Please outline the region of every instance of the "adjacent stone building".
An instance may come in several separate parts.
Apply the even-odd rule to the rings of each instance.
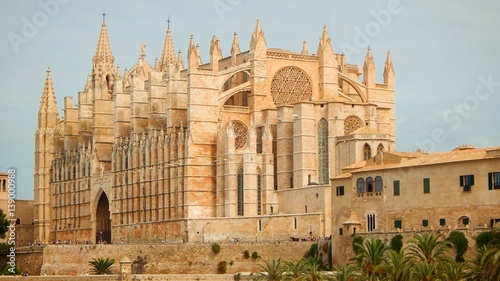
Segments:
[[[0,172],[0,208],[6,216],[6,217],[11,223],[15,223],[14,235],[16,245],[24,245],[34,242],[34,237],[33,230],[34,232],[33,222],[34,206],[33,208],[34,200],[16,199],[16,185],[10,185],[11,187],[9,191],[9,174],[4,172]],[[1,242],[7,241],[10,235],[10,229],[6,232],[7,239],[0,239]],[[8,202],[10,198],[11,202]]]
[[[180,52],[176,54],[170,29],[166,31],[162,55],[150,66],[143,43],[136,65],[123,71],[115,65],[105,24],[102,24],[91,72],[76,104],[70,96],[64,99],[63,116],[59,116],[49,68],[42,96],[35,139],[35,236],[42,241],[70,240],[115,243],[137,243],[181,240],[191,242],[222,241],[236,237],[249,241],[288,239],[292,236],[330,236],[332,227],[333,200],[329,179],[342,174],[342,168],[370,158],[383,151],[395,151],[395,111],[394,72],[390,54],[385,59],[382,84],[376,82],[374,59],[368,49],[363,67],[346,63],[346,56],[334,52],[327,30],[323,29],[315,54],[310,54],[305,41],[300,53],[268,47],[261,26],[257,20],[248,50],[242,52],[235,32],[230,54],[223,56],[218,38],[212,37],[208,62],[204,64],[194,38],[190,37],[186,66]]]
[[[457,147],[454,151],[429,154],[423,151],[411,152],[382,152],[368,160],[359,162],[344,168],[344,173],[332,178],[332,241],[337,251],[334,257],[336,262],[344,262],[352,244],[350,238],[354,235],[369,236],[388,239],[397,234],[410,237],[419,232],[433,231],[446,235],[452,230],[459,230],[465,232],[471,244],[474,245],[473,237],[478,233],[490,229],[500,222],[500,147],[478,148],[468,145]]]

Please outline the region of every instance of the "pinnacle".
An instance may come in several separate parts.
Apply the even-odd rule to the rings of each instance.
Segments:
[[[55,94],[51,77],[51,71],[50,67],[46,69],[46,73],[47,73],[41,101],[39,111],[41,113],[53,113],[58,114],[58,110],[56,101]]]
[[[176,60],[175,55],[175,50],[173,44],[173,42],[170,29],[167,29],[164,44],[163,50],[161,58],[161,66],[162,70],[165,70],[167,65],[171,64],[175,64]]]
[[[112,54],[109,41],[105,22],[102,23],[101,29],[95,54],[93,60],[94,67],[97,67],[98,65],[103,68],[114,68],[114,58]]]

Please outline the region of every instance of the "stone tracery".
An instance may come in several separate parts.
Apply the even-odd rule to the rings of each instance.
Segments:
[[[304,71],[296,67],[286,67],[279,70],[274,76],[271,85],[271,90],[272,98],[276,106],[279,106],[287,104],[292,104],[301,101],[310,100],[312,96],[312,88],[310,80]]]

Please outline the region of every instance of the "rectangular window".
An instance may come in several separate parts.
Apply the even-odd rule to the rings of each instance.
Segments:
[[[493,173],[488,173],[488,182],[489,190],[498,189],[500,189],[500,172],[491,172]]]
[[[439,220],[440,226],[445,226],[446,224],[446,219],[444,218],[442,218]]]
[[[469,225],[469,218],[463,218],[462,220],[462,224],[465,225]]]
[[[336,195],[339,196],[343,196],[344,194],[344,186],[337,186],[336,189]]]
[[[394,190],[393,195],[395,196],[399,196],[400,194],[400,182],[399,180],[395,180],[393,183],[393,188]]]
[[[428,227],[428,220],[422,220],[422,226],[424,227]]]
[[[423,192],[424,194],[429,193],[430,193],[430,178],[424,178],[423,181]]]
[[[342,236],[343,234],[343,228],[339,228],[339,235]]]
[[[397,229],[402,229],[402,220],[398,219],[396,220],[394,220],[394,228]]]
[[[471,186],[474,185],[474,175],[463,175],[459,177],[460,186],[462,186],[464,191],[471,191]]]

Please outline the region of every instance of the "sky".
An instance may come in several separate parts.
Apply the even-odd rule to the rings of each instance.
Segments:
[[[182,51],[185,64],[190,35],[199,46],[204,64],[209,61],[209,44],[214,34],[220,39],[223,56],[229,56],[234,31],[238,33],[241,51],[248,50],[250,39],[256,20],[260,20],[268,48],[278,48],[301,52],[303,40],[307,41],[310,53],[316,53],[319,40],[324,26],[328,28],[334,52],[346,54],[348,63],[362,65],[368,46],[375,60],[377,82],[381,83],[386,53],[390,50],[394,65],[396,86],[396,147],[398,151],[414,151],[419,148],[430,152],[449,151],[462,144],[473,144],[477,147],[500,146],[500,54],[500,1],[492,0],[477,1],[465,0],[456,1],[366,0],[353,1],[329,0],[307,1],[285,0],[266,1],[222,0],[193,1],[71,0],[2,0],[0,15],[0,172],[14,167],[17,178],[17,199],[33,199],[34,134],[37,123],[37,115],[48,66],[50,69],[61,117],[64,96],[72,96],[76,102],[78,92],[82,91],[90,71],[105,10],[108,34],[115,62],[121,69],[130,68],[137,62],[141,52],[140,43],[147,43],[146,54],[150,65],[161,55],[168,18],[175,48]]]

